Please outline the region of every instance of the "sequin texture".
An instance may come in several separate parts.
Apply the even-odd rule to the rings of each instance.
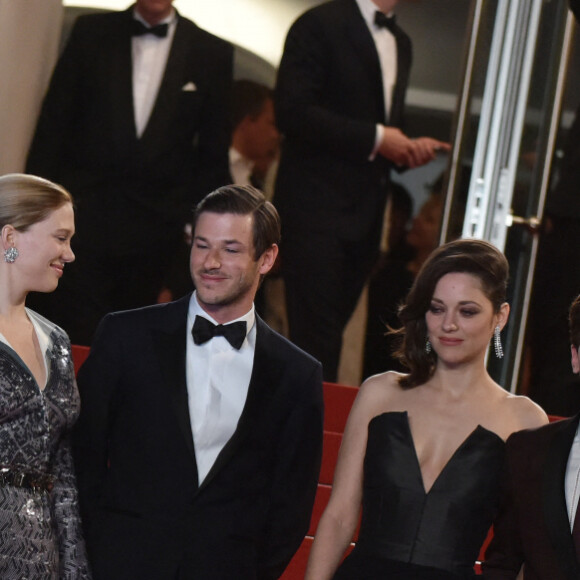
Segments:
[[[69,442],[69,433],[80,411],[80,401],[76,385],[69,341],[62,330],[35,314],[38,323],[45,327],[50,338],[50,346],[47,352],[48,380],[44,391],[40,390],[34,378],[17,354],[4,343],[0,341],[0,465],[18,466],[24,470],[50,473],[56,477],[51,493],[10,486],[0,486],[0,579],[5,580],[90,580],[78,509],[77,493]]]

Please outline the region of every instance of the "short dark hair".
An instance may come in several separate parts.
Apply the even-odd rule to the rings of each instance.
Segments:
[[[232,128],[235,129],[248,115],[252,118],[258,117],[263,110],[266,102],[269,98],[273,100],[273,90],[262,84],[250,80],[242,79],[234,82],[232,88],[232,101],[231,105],[232,119]]]
[[[281,228],[280,219],[277,211],[273,204],[266,200],[261,191],[249,185],[234,185],[222,186],[209,194],[199,202],[195,209],[194,216],[194,229],[200,215],[205,212],[221,214],[252,215],[253,219],[253,231],[254,259],[258,260],[261,255],[273,245],[279,243]]]
[[[409,388],[425,383],[434,373],[437,356],[434,351],[427,353],[425,349],[427,330],[425,316],[429,308],[436,285],[443,276],[450,273],[467,273],[477,277],[481,282],[483,292],[493,305],[496,314],[506,300],[507,284],[509,273],[509,265],[504,255],[494,246],[486,241],[473,239],[462,239],[447,243],[434,250],[420,270],[407,297],[406,301],[399,311],[399,318],[403,326],[393,333],[402,336],[401,345],[395,354],[411,372],[400,380],[401,386]]]
[[[569,314],[569,325],[570,341],[573,346],[577,348],[580,347],[580,295],[575,298],[570,307]]]

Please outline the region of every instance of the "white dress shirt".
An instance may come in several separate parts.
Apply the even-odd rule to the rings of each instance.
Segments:
[[[230,174],[233,180],[233,183],[239,185],[251,185],[251,177],[254,167],[254,162],[242,155],[238,150],[233,147],[230,147],[229,152],[229,162]]]
[[[27,308],[26,307],[26,312],[29,319],[33,326],[39,345],[40,351],[44,354],[43,359],[45,371],[45,385],[38,385],[40,390],[44,390],[48,381],[50,368],[47,362],[47,352],[51,346],[51,343],[49,335],[49,331],[44,324],[42,324],[35,313]],[[0,332],[0,341],[7,346],[17,354],[18,354],[4,335]]]
[[[151,34],[147,34],[132,37],[132,63],[133,69],[132,78],[134,111],[137,136],[141,137],[149,119],[156,100],[165,70],[177,23],[176,12],[172,10],[172,14],[158,24],[168,23],[168,32],[166,37],[161,38]],[[143,23],[147,28],[152,27],[134,9],[134,18]]]
[[[580,423],[573,441],[567,464],[565,479],[565,495],[571,531],[573,527],[576,511],[577,510],[580,496]]]
[[[374,41],[380,64],[382,75],[383,92],[385,105],[385,118],[388,120],[390,116],[394,88],[396,84],[397,74],[397,46],[395,37],[388,29],[379,27],[374,23],[375,13],[378,9],[377,5],[371,0],[356,0],[362,15]],[[368,158],[372,161],[375,157],[383,135],[383,126],[377,123],[375,142],[373,150]],[[393,16],[391,13],[386,16]]]
[[[186,379],[190,417],[197,465],[199,485],[203,482],[219,454],[236,430],[247,397],[253,366],[256,336],[255,313],[253,305],[249,312],[232,322],[246,321],[247,327],[246,339],[238,351],[222,336],[217,336],[199,346],[194,343],[191,332],[196,316],[202,316],[215,324],[219,324],[199,306],[195,291],[191,298],[188,312],[186,346]]]

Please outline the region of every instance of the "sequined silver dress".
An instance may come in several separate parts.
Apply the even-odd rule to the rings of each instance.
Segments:
[[[53,491],[35,491],[26,488],[0,485],[0,579],[5,580],[69,580],[90,579],[78,508],[77,493],[69,442],[69,432],[79,413],[80,401],[76,385],[69,341],[63,331],[32,311],[27,310],[46,358],[47,380],[45,388],[41,391],[35,379],[18,355],[0,338],[0,465],[52,474],[55,478]]]

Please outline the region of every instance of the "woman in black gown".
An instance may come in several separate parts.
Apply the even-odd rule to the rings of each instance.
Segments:
[[[527,398],[511,395],[492,380],[485,367],[485,356],[492,338],[497,355],[502,355],[499,334],[506,323],[510,309],[505,301],[508,267],[505,257],[489,243],[477,240],[460,240],[446,244],[435,250],[419,272],[400,314],[402,342],[399,353],[410,374],[390,372],[374,376],[363,383],[347,422],[334,480],[332,496],[320,522],[306,573],[306,580],[362,580],[381,579],[446,580],[472,578],[474,562],[495,514],[505,439],[516,430],[538,426],[548,421],[544,412]],[[338,567],[358,524],[362,504],[362,523],[354,552]]]
[[[3,256],[0,260],[0,579],[5,580],[83,580],[90,578],[80,524],[74,474],[68,436],[79,412],[80,402],[75,380],[69,340],[62,329],[24,306],[28,291],[50,292],[56,288],[66,263],[75,260],[69,242],[74,232],[74,216],[71,197],[64,189],[46,180],[26,175],[12,174],[0,177],[0,222]]]

